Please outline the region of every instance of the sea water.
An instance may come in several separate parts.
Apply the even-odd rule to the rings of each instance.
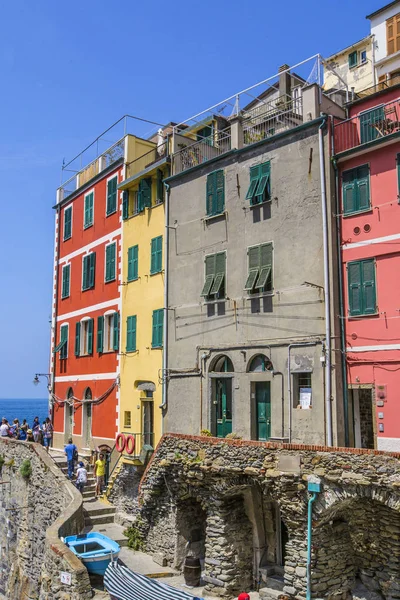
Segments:
[[[25,418],[30,426],[31,426],[34,419],[37,415],[39,419],[40,424],[49,416],[48,403],[48,399],[0,399],[0,419],[3,417],[7,418],[10,423],[16,418],[18,418],[21,424]]]

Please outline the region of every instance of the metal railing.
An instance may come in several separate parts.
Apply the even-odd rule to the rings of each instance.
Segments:
[[[334,123],[334,152],[337,154],[369,143],[400,131],[400,98],[395,100],[363,112],[347,120]]]
[[[244,145],[246,146],[265,139],[282,131],[296,127],[303,122],[302,113],[302,98],[290,99],[282,97],[277,99],[274,106],[265,111],[256,113],[246,117],[243,122],[243,131]]]
[[[357,92],[355,95],[357,99],[361,99],[372,95],[376,93],[390,88],[399,84],[400,84],[400,75],[395,75],[395,76],[386,81],[379,82],[378,84],[369,87],[363,90]]]
[[[224,130],[214,132],[209,136],[198,141],[194,142],[188,138],[188,143],[182,142],[177,144],[181,149],[173,154],[173,173],[178,174],[191,168],[200,165],[227,152],[231,149],[231,138],[230,127]]]
[[[168,148],[168,140],[165,141],[156,145],[147,152],[143,154],[135,159],[127,163],[127,174],[126,179],[140,172],[149,167],[154,163],[166,157]]]

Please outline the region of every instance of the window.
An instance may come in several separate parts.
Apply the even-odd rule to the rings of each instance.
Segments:
[[[164,200],[164,190],[163,177],[164,177],[163,173],[161,169],[157,169],[157,199],[156,197],[157,204],[162,203]]]
[[[306,407],[304,406],[312,407],[312,372],[301,372],[299,373],[293,373],[293,405],[295,408],[299,406]]]
[[[152,178],[146,178],[141,180],[140,180],[136,203],[135,212],[139,213],[144,211],[145,207],[151,207],[151,194]]]
[[[360,62],[361,64],[365,64],[367,61],[367,52],[366,50],[362,50],[360,53]]]
[[[369,165],[363,165],[363,166],[344,172],[343,175],[342,194],[343,198],[343,211],[345,215],[351,214],[370,209],[370,196],[369,173]]]
[[[250,200],[250,205],[256,205],[271,199],[270,183],[270,161],[262,164],[254,166],[250,168],[250,185],[245,198]]]
[[[131,428],[131,411],[124,411],[124,428]]]
[[[83,291],[93,288],[95,283],[95,270],[96,254],[97,253],[93,252],[83,257],[83,264],[82,287]]]
[[[219,170],[209,174],[207,177],[207,188],[206,193],[207,197],[206,204],[207,216],[212,216],[220,214],[224,212],[225,204],[224,179],[224,170]]]
[[[387,42],[387,54],[390,55],[396,52],[400,51],[400,13],[399,13],[386,20]]]
[[[376,294],[375,271],[375,259],[369,259],[365,260],[349,262],[347,266],[348,278],[349,312],[350,316],[367,315],[376,313]]]
[[[382,131],[384,131],[385,123],[385,116],[384,107],[382,106],[364,112],[359,114],[360,130],[360,143],[366,143],[376,139],[382,136]]]
[[[205,280],[201,295],[207,299],[225,298],[225,286],[226,264],[226,253],[224,252],[213,254],[205,257]]]
[[[125,220],[129,218],[129,193],[128,189],[123,191],[122,210],[122,216],[123,220]]]
[[[133,281],[138,279],[138,245],[134,245],[128,249],[128,273],[127,278],[128,282]]]
[[[117,208],[117,189],[118,177],[116,176],[108,180],[107,185],[107,194],[106,213],[106,217],[116,212]]]
[[[267,291],[272,291],[273,287],[273,275],[272,271],[273,263],[273,243],[267,243],[248,248],[248,276],[245,285],[245,290],[251,293],[261,293]]]
[[[348,60],[349,68],[352,68],[357,66],[358,60],[358,54],[356,50],[348,55]]]
[[[72,206],[68,206],[70,207],[64,209],[64,228],[63,237],[64,241],[71,238],[72,236]]]
[[[106,246],[105,251],[105,282],[110,282],[115,280],[116,276],[116,243],[113,243]]]
[[[96,348],[99,353],[116,351],[119,347],[119,312],[112,312],[103,316],[99,316],[97,322],[97,341]]]
[[[88,194],[85,195],[84,202],[84,227],[85,229],[93,225],[94,203],[94,193],[93,191]]]
[[[268,357],[262,354],[254,356],[250,363],[249,372],[261,372],[272,371],[273,367],[271,362]]]
[[[68,264],[62,267],[62,283],[61,298],[64,299],[70,296],[70,268],[71,266],[72,265]]]
[[[93,351],[93,319],[90,318],[76,323],[75,344],[75,356],[91,355]]]
[[[68,324],[63,324],[60,328],[60,340],[58,344],[54,349],[54,353],[55,353],[59,352],[59,356],[61,360],[66,359],[68,355]]]
[[[137,348],[136,347],[136,333],[137,319],[136,315],[132,316],[127,316],[127,335],[126,348],[126,352],[135,352]]]
[[[153,274],[160,273],[162,270],[162,235],[152,239],[151,242],[151,260],[150,273]]]
[[[152,348],[158,348],[162,347],[163,343],[163,325],[164,311],[163,309],[153,310],[152,325]]]

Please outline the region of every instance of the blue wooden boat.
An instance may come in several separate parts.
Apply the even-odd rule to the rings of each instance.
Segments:
[[[83,562],[89,573],[104,576],[106,570],[110,562],[117,559],[120,552],[120,548],[119,544],[102,534],[95,532],[73,536],[67,536],[64,540],[65,543],[78,558]]]

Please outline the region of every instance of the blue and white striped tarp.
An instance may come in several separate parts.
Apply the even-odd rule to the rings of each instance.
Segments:
[[[104,585],[113,600],[202,600],[202,599],[149,578],[143,575],[133,572],[126,567],[114,561],[110,563],[104,576]]]

